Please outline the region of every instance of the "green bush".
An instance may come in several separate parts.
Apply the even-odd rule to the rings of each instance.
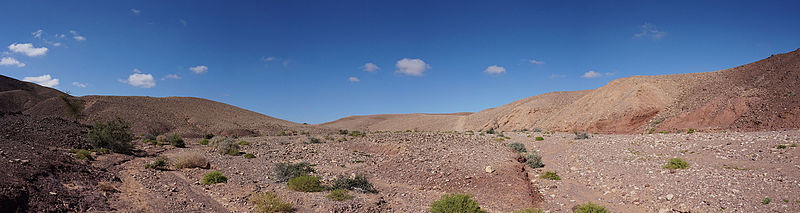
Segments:
[[[673,158],[669,160],[669,161],[664,167],[664,168],[669,169],[685,169],[689,167],[689,163],[682,159],[678,158]]]
[[[765,198],[760,202],[765,205],[771,203],[771,198],[767,197]]]
[[[92,156],[91,157],[91,152],[87,150],[77,150],[75,153],[75,158],[81,160],[90,160],[88,161],[94,160]]]
[[[249,198],[249,201],[255,205],[258,212],[270,213],[283,212],[292,212],[293,208],[292,204],[282,201],[281,197],[273,193],[269,192],[265,192],[260,194],[255,194]]]
[[[247,159],[252,159],[257,157],[253,154],[249,153],[248,153],[243,156],[243,157]]]
[[[240,153],[240,148],[238,144],[234,141],[234,139],[226,137],[216,137],[212,140],[211,144],[215,149],[218,153],[226,155],[238,156]]]
[[[535,208],[526,208],[528,209],[523,209],[514,211],[513,213],[543,213],[545,212],[541,209]]]
[[[176,147],[183,148],[185,147],[185,143],[181,136],[179,134],[175,133],[174,133],[170,135],[168,139],[171,145],[175,146]]]
[[[561,180],[557,173],[554,171],[546,171],[539,177],[542,179],[557,180]]]
[[[545,166],[542,161],[541,158],[542,158],[540,154],[537,152],[535,151],[526,155],[526,164],[530,167],[534,169],[536,168],[540,168]]]
[[[321,143],[321,140],[317,138],[311,137],[307,138],[309,139],[309,143],[316,144]]]
[[[539,136],[540,137],[536,137],[535,140],[538,141],[542,141],[545,139],[543,137]]]
[[[326,197],[333,200],[338,201],[343,201],[352,199],[354,197],[351,195],[349,195],[348,191],[343,189],[334,189],[336,190],[332,190]]]
[[[214,136],[214,134],[210,133],[208,133],[204,135],[204,139],[212,139]]]
[[[339,134],[344,135],[346,135],[350,132],[347,130],[339,130]]]
[[[296,191],[305,192],[317,192],[322,191],[322,187],[320,182],[320,178],[314,176],[304,175],[302,176],[296,177],[289,179],[288,184],[288,188]]]
[[[611,211],[609,211],[604,207],[600,205],[589,202],[581,205],[576,208],[574,212],[577,213],[608,213]]]
[[[696,132],[695,131],[695,129],[691,128],[689,128],[687,132],[689,134]]]
[[[310,174],[315,171],[310,165],[309,163],[305,162],[301,162],[299,163],[277,163],[273,172],[275,177],[279,182],[283,182],[287,181],[292,178]]]
[[[209,139],[204,139],[200,141],[199,144],[204,145],[208,145],[209,143]]]
[[[205,175],[204,176],[201,182],[202,184],[207,185],[227,182],[227,177],[222,174],[222,173],[215,171],[214,172],[210,172]]]
[[[440,200],[433,202],[430,206],[430,211],[434,213],[485,213],[486,211],[480,209],[479,203],[472,199],[472,196],[468,194],[446,194],[441,197]]]
[[[795,143],[793,143],[789,146],[793,147],[797,147],[797,144]]]
[[[520,143],[512,143],[508,145],[510,147],[515,151],[519,153],[527,152],[527,151],[524,144]]]
[[[152,140],[156,140],[157,138],[157,136],[151,133],[144,133],[143,135],[142,133],[141,139],[142,137],[143,141]]]
[[[131,142],[133,140],[134,136],[130,129],[130,125],[121,119],[119,118],[114,120],[95,124],[89,132],[88,134],[87,141],[97,148],[108,148],[117,153],[131,153],[133,146]]]
[[[358,191],[364,193],[376,193],[378,192],[374,187],[367,179],[364,175],[357,175],[351,178],[340,177],[335,180],[334,181],[331,187],[333,189],[340,189],[353,190]]]
[[[778,145],[775,147],[778,149],[783,149],[787,148],[787,146],[782,144]]]
[[[244,146],[249,145],[249,142],[247,141],[241,140],[243,141],[241,141],[237,144]]]
[[[355,131],[351,131],[347,134],[350,136],[357,137],[361,137],[366,136],[366,133],[364,132],[362,132],[354,130]]]
[[[157,157],[156,160],[150,163],[147,163],[143,166],[148,169],[163,170],[167,170],[168,168],[169,163],[169,159],[165,157]]]

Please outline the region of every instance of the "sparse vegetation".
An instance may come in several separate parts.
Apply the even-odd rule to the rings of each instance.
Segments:
[[[243,156],[243,157],[247,159],[252,159],[257,157],[253,154],[249,153],[248,153]]]
[[[778,145],[775,147],[778,149],[783,149],[787,148],[787,146],[782,144]]]
[[[540,137],[535,137],[535,140],[538,141],[542,141],[545,139],[543,137],[539,136]]]
[[[534,169],[536,168],[540,168],[544,167],[544,165],[541,160],[541,155],[537,152],[534,151],[526,155],[526,161],[525,163],[530,167]]]
[[[512,143],[508,145],[510,147],[515,151],[519,153],[522,153],[527,152],[527,151],[524,144],[520,143]]]
[[[216,138],[212,139],[211,145],[214,147],[217,152],[221,154],[226,155],[238,156],[240,153],[239,149],[240,149],[239,145],[235,142],[233,138],[223,137],[214,137]]]
[[[374,187],[367,179],[364,175],[357,175],[355,177],[349,178],[340,177],[335,180],[334,181],[331,187],[333,189],[340,189],[355,190],[364,193],[376,193],[378,192]]]
[[[321,140],[317,138],[311,137],[307,138],[309,139],[309,143],[314,144],[322,143],[321,142]]]
[[[490,129],[486,131],[486,134],[495,134],[495,129],[494,128],[490,128]]]
[[[244,146],[249,145],[249,142],[247,141],[241,140],[243,141],[241,141],[237,144]]]
[[[792,147],[797,147],[797,144],[796,143],[792,143],[791,146]]]
[[[558,176],[557,172],[553,171],[545,171],[544,173],[540,175],[541,180],[542,179],[555,180],[560,180],[562,179]]]
[[[765,198],[760,202],[765,205],[771,203],[771,198],[767,197]]]
[[[168,138],[170,144],[176,147],[183,148],[185,147],[185,143],[181,136],[179,134],[175,133],[174,133],[169,136],[169,140]]]
[[[168,138],[166,135],[158,135],[156,138],[156,142],[160,143],[158,144],[163,144],[168,142],[169,139]]]
[[[89,132],[88,134],[87,141],[97,148],[107,148],[117,153],[131,153],[133,146],[131,143],[135,135],[130,131],[130,125],[126,122],[119,118],[111,121],[95,124]]]
[[[75,153],[75,158],[81,160],[87,160],[89,161],[94,160],[92,156],[91,157],[91,152],[87,150],[77,150]]]
[[[336,190],[332,190],[326,197],[332,200],[339,201],[343,201],[352,199],[354,197],[351,195],[349,195],[348,191],[343,189],[334,189]]]
[[[188,168],[208,168],[209,162],[202,154],[195,152],[185,152],[177,155],[174,158],[173,165],[174,163],[175,168],[179,169]]]
[[[584,139],[588,139],[589,137],[589,135],[585,132],[574,132],[575,136],[575,139],[579,139],[577,140]]]
[[[147,163],[143,166],[148,169],[163,170],[167,170],[169,165],[169,159],[165,157],[157,157],[156,160],[150,163]]]
[[[526,208],[528,209],[523,209],[514,211],[513,213],[543,213],[545,212],[541,209],[537,208]]]
[[[663,167],[666,169],[685,169],[689,167],[689,163],[682,159],[678,158],[673,158],[669,160],[669,162]]]
[[[71,98],[70,96],[61,94],[63,95],[59,95],[59,99],[64,103],[65,107],[65,112],[67,116],[73,118],[76,122],[82,116],[82,112],[84,108],[84,103],[82,100]]]
[[[207,185],[221,183],[227,182],[227,177],[222,174],[222,173],[215,171],[214,172],[210,172],[205,175],[204,176],[201,182],[202,184]]]
[[[288,188],[296,191],[305,192],[317,192],[322,191],[322,188],[319,177],[306,175],[301,175],[303,176],[296,177],[289,179],[288,184],[287,183]]]
[[[366,136],[366,133],[364,132],[357,131],[353,130],[355,131],[350,131],[348,135],[354,137],[362,137]]]
[[[689,134],[691,134],[695,132],[695,129],[691,128],[690,127],[686,133]]]
[[[111,183],[107,182],[98,182],[97,186],[98,188],[99,189],[105,192],[113,192],[117,191],[115,187]]]
[[[209,143],[209,139],[204,139],[200,141],[199,140],[199,144],[204,145],[208,145]]]
[[[293,212],[293,205],[290,203],[284,202],[281,197],[273,193],[269,192],[263,192],[265,193],[256,194],[252,195],[248,200],[255,205],[258,212],[270,213],[285,212]]]
[[[434,213],[456,213],[454,212],[463,213],[485,213],[486,211],[480,209],[479,203],[477,201],[473,200],[471,195],[467,194],[448,194],[444,195],[437,201],[433,202],[430,206],[430,211]]]
[[[279,182],[283,182],[287,181],[292,178],[310,174],[315,171],[308,162],[301,162],[299,163],[280,163],[276,164],[274,171],[274,176]]]
[[[339,134],[344,135],[346,135],[350,132],[347,130],[339,130]]]
[[[210,133],[206,133],[208,134],[205,134],[203,138],[205,139],[209,139],[209,140],[213,138],[214,136],[214,134]]]
[[[589,202],[581,205],[577,207],[574,211],[576,213],[609,213],[609,211],[604,207],[600,205]]]

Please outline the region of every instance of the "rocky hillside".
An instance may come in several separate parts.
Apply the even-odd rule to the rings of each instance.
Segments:
[[[600,88],[592,90],[549,93],[531,97],[498,107],[467,115],[440,115],[436,120],[418,121],[419,114],[387,116],[383,115],[350,117],[323,124],[330,127],[387,130],[423,129],[428,130],[485,130],[491,128],[506,131],[538,128],[561,131],[583,131],[613,133],[630,133],[647,131],[652,129],[671,131],[684,129],[735,130],[752,131],[800,128],[800,85],[800,49],[792,52],[777,55],[746,65],[714,72],[653,76],[636,76],[617,79]]]

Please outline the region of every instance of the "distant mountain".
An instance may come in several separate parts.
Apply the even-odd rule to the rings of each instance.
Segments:
[[[395,115],[380,115],[349,117],[322,124],[327,127],[378,130],[402,130],[409,129],[432,130],[485,130],[492,128],[504,131],[539,128],[548,130],[567,131],[581,131],[615,133],[628,133],[643,132],[651,129],[672,131],[690,129],[737,130],[746,131],[792,129],[800,127],[800,49],[791,52],[777,55],[746,65],[714,72],[652,76],[636,76],[617,79],[600,88],[592,90],[548,93],[527,98],[498,107],[471,114],[424,116],[419,114]]]

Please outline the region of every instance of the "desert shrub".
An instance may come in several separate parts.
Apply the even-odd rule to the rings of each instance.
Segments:
[[[361,175],[356,175],[351,178],[339,177],[334,181],[331,187],[333,189],[340,189],[353,190],[358,191],[364,193],[376,193],[378,192],[365,176]]]
[[[202,154],[195,152],[184,152],[175,156],[173,162],[174,166],[178,169],[189,168],[206,168],[209,166],[209,162]]]
[[[604,207],[600,205],[589,202],[581,205],[577,207],[574,211],[576,213],[608,213],[611,211],[609,211]]]
[[[482,213],[487,212],[479,208],[479,203],[472,199],[472,196],[468,194],[446,194],[441,197],[440,200],[433,202],[430,206],[430,211],[434,213],[452,213],[456,212],[461,213]]]
[[[512,143],[508,145],[510,147],[515,151],[519,153],[526,152],[528,152],[527,151],[524,144],[520,143]]]
[[[339,189],[334,189],[336,190],[332,190],[326,197],[333,200],[338,201],[342,201],[349,200],[353,198],[353,196],[349,194],[347,190]]]
[[[689,128],[687,132],[689,134],[696,132],[695,131],[695,129],[691,128]]]
[[[212,139],[214,136],[214,134],[210,133],[206,133],[208,134],[205,134],[203,138],[206,139]]]
[[[545,139],[543,137],[539,136],[540,137],[535,137],[535,140],[538,141],[542,141]]]
[[[540,178],[544,179],[555,180],[561,180],[557,173],[554,171],[545,171],[541,176],[540,174]]]
[[[495,129],[494,128],[490,128],[490,129],[486,131],[486,134],[495,134]]]
[[[150,163],[147,163],[143,166],[148,169],[163,170],[167,170],[168,168],[169,163],[169,159],[165,157],[157,157],[156,160]]]
[[[309,163],[305,162],[301,162],[299,163],[278,163],[275,168],[273,172],[275,177],[279,182],[283,182],[287,181],[292,178],[310,174],[315,171],[314,170]]]
[[[180,147],[181,148],[185,147],[185,143],[181,136],[179,134],[175,133],[174,133],[170,135],[168,140],[170,144],[176,147]]]
[[[589,137],[589,135],[585,132],[576,132],[574,133],[575,135],[575,139],[588,139]]]
[[[339,130],[339,134],[343,135],[347,135],[349,133],[348,130]]]
[[[307,138],[309,139],[309,143],[315,144],[320,143],[321,143],[321,140],[317,138],[311,137]]]
[[[98,123],[94,125],[88,134],[87,141],[97,148],[108,148],[117,153],[130,153],[133,148],[131,141],[133,140],[134,136],[130,129],[130,125],[126,122],[119,118],[111,121]]]
[[[528,209],[523,209],[514,211],[513,213],[543,213],[545,212],[541,209],[535,208],[526,208]]]
[[[214,172],[210,172],[205,175],[204,176],[201,182],[202,184],[207,185],[227,182],[227,177],[222,174],[222,173],[215,171]]]
[[[240,147],[239,146],[234,140],[234,139],[226,137],[216,137],[212,140],[211,144],[215,149],[218,153],[226,155],[238,156]]]
[[[525,163],[530,167],[534,169],[544,167],[544,164],[542,163],[541,156],[539,153],[534,151],[535,152],[530,153],[526,155],[526,161]]]
[[[72,98],[67,95],[59,95],[59,99],[64,103],[65,108],[65,112],[67,116],[72,118],[77,121],[81,116],[84,108],[84,102],[78,99],[76,99]]]
[[[296,177],[289,179],[288,184],[288,188],[296,191],[305,192],[318,192],[322,190],[322,187],[320,182],[320,178],[315,176],[304,175],[302,176]]]
[[[248,200],[255,205],[258,212],[270,213],[283,212],[293,212],[293,207],[291,203],[284,202],[281,197],[273,193],[269,192],[264,192],[264,193],[252,195]]]
[[[253,154],[249,153],[248,153],[243,156],[243,157],[247,159],[252,159],[257,157]]]
[[[685,169],[689,167],[689,163],[682,159],[678,158],[673,158],[669,160],[669,161],[664,167],[664,168],[669,169]]]
[[[787,148],[787,146],[782,144],[778,145],[775,147],[778,149],[783,149]]]
[[[791,146],[792,147],[797,147],[797,144],[796,143],[792,143]]]
[[[208,145],[209,143],[209,139],[204,139],[200,141],[199,140],[199,144],[204,145]]]
[[[158,135],[156,138],[156,140],[157,142],[164,143],[168,142],[169,139],[168,138],[166,135]]]
[[[244,146],[249,145],[249,142],[247,141],[241,140],[243,141],[241,141],[237,144]]]
[[[75,158],[81,160],[93,160],[93,157],[91,156],[91,152],[87,150],[79,150],[75,152]]]
[[[767,204],[771,203],[771,198],[767,197],[765,198],[761,201],[761,203],[766,205]]]
[[[141,139],[142,137],[143,141],[152,140],[156,140],[157,138],[157,136],[153,134],[149,133],[144,133],[143,135],[142,133]]]
[[[357,137],[361,137],[366,136],[366,133],[364,132],[353,130],[355,131],[351,131],[347,134],[350,136]]]

